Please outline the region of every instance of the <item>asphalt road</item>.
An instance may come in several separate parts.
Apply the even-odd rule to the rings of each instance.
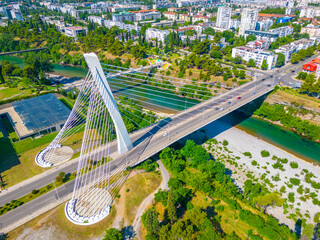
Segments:
[[[133,134],[134,148],[126,154],[118,155],[111,163],[111,169],[115,170],[125,165],[128,161],[132,166],[150,157],[164,148],[215,120],[225,115],[239,107],[271,90],[270,84],[272,79],[263,81],[255,82],[250,82],[230,91],[226,94],[222,95],[199,104],[173,116],[170,122],[163,120],[145,129],[140,130]],[[46,194],[1,216],[0,221],[3,227],[14,223],[23,217],[29,215],[35,211],[44,207],[52,201],[57,201],[57,192],[53,190]],[[58,174],[58,171],[45,176],[40,180],[30,183],[22,188],[0,197],[1,204],[29,193],[33,190],[50,183]],[[60,198],[61,197],[73,192],[74,180],[56,189]],[[61,170],[67,173],[76,171],[77,167],[77,163],[75,163]],[[219,110],[213,110],[218,106]],[[241,96],[241,100],[236,98]],[[116,146],[112,148],[116,151]]]

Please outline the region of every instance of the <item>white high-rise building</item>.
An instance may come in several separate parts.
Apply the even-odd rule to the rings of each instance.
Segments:
[[[245,8],[242,13],[241,16],[241,21],[239,29],[239,35],[243,36],[244,35],[246,30],[253,30],[255,29],[258,15],[258,10],[256,9]]]
[[[216,23],[216,27],[222,28],[224,29],[228,29],[230,24],[232,9],[230,7],[226,6],[222,6],[218,8],[217,19]]]

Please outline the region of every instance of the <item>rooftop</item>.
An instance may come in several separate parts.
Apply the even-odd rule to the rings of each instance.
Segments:
[[[49,127],[58,123],[66,121],[71,111],[59,100],[57,98],[53,93],[44,95],[28,99],[27,99],[12,103],[15,111],[19,116],[22,120],[26,128],[31,131],[44,128]]]

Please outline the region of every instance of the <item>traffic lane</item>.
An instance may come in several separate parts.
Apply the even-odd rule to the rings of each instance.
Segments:
[[[9,202],[14,199],[17,199],[25,195],[30,193],[34,189],[38,189],[42,187],[51,183],[56,177],[60,171],[64,172],[69,173],[77,171],[78,166],[78,162],[76,162],[63,168],[55,172],[53,172],[43,177],[37,181],[35,181],[27,185],[22,188],[12,192],[0,197],[0,205],[4,205],[5,203]],[[207,102],[204,102],[204,105],[188,112],[188,111],[177,117],[172,118],[173,122],[168,125],[175,124],[179,124],[184,121],[187,120],[190,116],[193,117],[204,109],[210,108],[220,104],[236,95],[242,94],[242,93],[247,91],[251,88],[257,83],[254,82],[250,82],[240,89],[235,89],[232,93],[232,97],[226,95],[222,95],[212,99]],[[136,133],[131,136],[133,138],[133,142],[141,137],[148,132],[152,128],[144,130],[140,133]],[[115,146],[111,148],[111,155],[117,151]],[[98,151],[96,154],[100,154]]]

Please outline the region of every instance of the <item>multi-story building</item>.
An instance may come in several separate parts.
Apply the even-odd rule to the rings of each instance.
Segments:
[[[112,28],[110,27],[116,26],[120,29],[122,30],[126,30],[132,32],[130,31],[134,30],[138,33],[140,33],[141,29],[141,27],[135,24],[126,24],[122,22],[117,22],[109,20],[106,20],[105,19],[104,24],[107,28]]]
[[[169,27],[173,26],[173,23],[176,22],[176,24],[182,24],[185,22],[182,20],[175,20],[177,21],[169,20],[162,20],[164,21],[156,22],[151,24],[152,27]]]
[[[303,8],[300,10],[300,14],[299,17],[302,18],[300,17],[312,18],[320,16],[320,8],[318,7],[306,7],[308,8]]]
[[[273,29],[270,29],[269,32],[272,33],[277,33],[279,37],[283,37],[293,34],[293,27],[289,26],[285,26],[277,28]]]
[[[275,67],[277,59],[278,56],[272,52],[263,50],[255,49],[244,46],[240,46],[242,47],[236,47],[232,49],[232,57],[234,58],[238,56],[240,56],[243,60],[248,61],[252,58],[256,63],[256,67],[260,67],[265,59],[268,65],[268,70],[272,69]]]
[[[284,54],[285,58],[285,62],[288,62],[290,59],[292,55],[292,54],[297,52],[297,47],[293,45],[289,44],[285,44],[287,45],[280,46],[277,50],[276,48],[275,51],[276,53],[280,53]]]
[[[92,15],[88,16],[88,21],[90,21],[98,24],[102,26],[103,24],[104,26],[104,18],[97,16]]]
[[[86,27],[74,26],[68,26],[70,27],[65,27],[65,31],[66,35],[67,36],[71,37],[76,38],[79,36],[85,36],[87,33],[87,29]]]
[[[135,11],[131,11],[131,13],[134,13],[136,21],[153,20],[160,19],[161,17],[161,12],[155,9],[150,9],[152,10],[145,10]]]
[[[233,29],[231,28],[235,29],[238,29],[240,25],[240,21],[237,19],[230,19],[229,24],[229,29]]]
[[[241,16],[241,21],[239,29],[239,35],[242,36],[244,35],[246,30],[253,30],[255,29],[258,16],[258,12],[257,9],[255,9],[245,8],[242,13]]]
[[[148,28],[146,31],[146,40],[149,41],[157,38],[159,42],[160,41],[164,43],[167,37],[170,33],[170,31],[166,30],[161,30],[152,28]]]
[[[163,13],[164,17],[166,17],[168,19],[174,20],[178,20],[178,14],[174,12],[165,12]]]
[[[270,29],[269,28],[273,25],[273,21],[268,19],[266,20],[261,20],[257,22],[256,26],[256,30],[266,31]]]
[[[315,41],[311,39],[303,39],[305,38],[301,39],[295,41],[289,44],[297,46],[297,51],[299,51],[303,49],[305,49],[314,45]]]
[[[210,21],[210,18],[208,16],[198,15],[194,15],[192,19],[193,22],[202,21],[206,23]]]
[[[246,39],[249,34],[256,36],[257,40],[263,39],[264,40],[269,39],[266,41],[271,42],[272,42],[276,41],[279,36],[279,34],[277,33],[273,33],[265,31],[248,30],[246,30],[244,35]]]
[[[229,29],[231,17],[232,9],[230,7],[226,6],[222,6],[218,8],[217,18],[216,21],[216,25],[217,27],[225,29]]]
[[[314,45],[315,41],[316,40],[308,39],[302,39],[292,42],[292,43],[281,46],[277,49],[274,51],[277,53],[281,53],[285,55],[285,60],[287,63],[290,59],[293,53],[295,53],[301,50],[301,49],[305,49]]]
[[[16,19],[19,20],[23,21],[24,20],[21,12],[20,11],[19,5],[14,5],[12,6],[7,6],[2,8],[2,11],[6,17],[10,20]]]
[[[270,44],[268,42],[261,40],[257,40],[255,41],[251,41],[246,44],[247,47],[254,49],[261,49],[266,50],[269,46]]]
[[[112,21],[118,22],[122,22],[126,21],[135,22],[135,14],[130,12],[124,11],[122,12],[120,12],[116,14],[112,14]]]
[[[306,33],[308,33],[310,37],[319,37],[320,35],[320,29],[318,25],[308,24],[310,25],[305,26],[307,27],[302,27],[300,34],[301,32],[301,34]]]
[[[188,14],[180,14],[179,16],[179,20],[182,20],[186,22],[190,22],[191,20],[191,16]]]

